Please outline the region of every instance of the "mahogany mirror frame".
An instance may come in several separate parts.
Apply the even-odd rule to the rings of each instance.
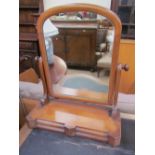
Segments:
[[[119,18],[115,13],[108,9],[107,8],[95,5],[89,4],[73,3],[75,4],[64,5],[51,8],[41,14],[38,19],[36,27],[38,36],[40,50],[42,59],[44,72],[45,74],[45,78],[47,90],[47,95],[51,97],[59,98],[64,99],[73,99],[81,101],[85,101],[82,99],[77,99],[76,97],[66,96],[61,96],[55,94],[52,85],[52,80],[48,77],[50,77],[46,52],[43,29],[43,25],[46,19],[47,19],[51,16],[62,12],[81,11],[88,11],[96,13],[101,15],[104,16],[110,20],[114,27],[115,32],[113,46],[112,57],[112,61],[110,75],[109,83],[108,98],[106,104],[104,101],[102,104],[99,101],[100,105],[106,105],[116,105],[116,100],[118,93],[117,89],[118,85],[117,75],[119,50],[119,46],[121,37],[121,33],[122,27],[121,22]],[[88,98],[88,99],[84,100],[87,102],[96,103],[98,103],[98,102]]]

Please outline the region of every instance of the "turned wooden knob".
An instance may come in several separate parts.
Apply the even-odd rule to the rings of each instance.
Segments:
[[[129,69],[129,65],[128,64],[124,64],[123,66],[122,64],[122,68],[124,71],[128,71]]]

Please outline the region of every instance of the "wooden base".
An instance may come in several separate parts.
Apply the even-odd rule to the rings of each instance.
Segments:
[[[112,111],[112,116],[109,115],[108,111],[87,106],[71,104],[56,102],[50,102],[50,103],[42,107],[38,107],[31,112],[27,117],[28,124],[30,128],[39,128],[54,131],[62,132],[69,136],[80,136],[93,139],[102,141],[107,142],[113,146],[119,145],[120,144],[121,132],[121,126],[119,113],[117,111],[113,112]]]

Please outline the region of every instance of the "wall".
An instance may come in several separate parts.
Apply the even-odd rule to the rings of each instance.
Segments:
[[[110,8],[111,4],[111,0],[73,0],[75,1],[71,0],[44,0],[44,10],[46,10],[50,8],[55,6],[62,5],[70,3],[87,3],[94,4],[102,6],[109,8]]]

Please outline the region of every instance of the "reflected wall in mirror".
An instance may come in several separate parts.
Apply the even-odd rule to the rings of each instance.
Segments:
[[[46,53],[51,81],[52,81],[53,85],[53,91],[56,96],[67,97],[67,96],[79,99],[85,100],[89,99],[93,101],[102,102],[108,102],[109,82],[111,67],[114,36],[115,31],[113,26],[110,20],[100,15],[93,12],[83,11],[79,11],[77,12],[70,12],[60,13],[52,16],[45,20],[43,27],[44,36],[44,40],[46,48]]]

